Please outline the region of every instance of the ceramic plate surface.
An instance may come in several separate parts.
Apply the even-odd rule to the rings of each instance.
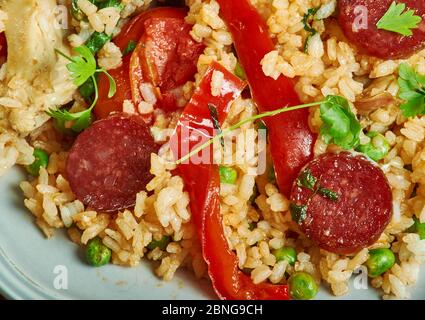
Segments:
[[[163,282],[154,275],[153,270],[156,265],[149,262],[143,262],[138,268],[127,268],[110,265],[100,268],[92,268],[85,263],[82,250],[74,244],[70,242],[64,232],[57,231],[55,237],[47,241],[35,225],[32,217],[23,206],[23,197],[18,185],[24,178],[23,172],[16,168],[0,179],[0,293],[10,299],[158,299],[212,299],[216,297],[208,281],[198,281],[191,273],[184,270],[179,271],[172,282]],[[352,280],[349,294],[339,299],[379,299],[379,293],[373,289],[356,289]],[[425,300],[425,268],[423,266],[419,283],[410,290],[412,298]],[[337,299],[330,295],[328,289],[324,287],[316,298],[321,299]]]

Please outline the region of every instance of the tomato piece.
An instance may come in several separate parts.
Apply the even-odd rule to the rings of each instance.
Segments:
[[[144,100],[157,104],[158,107],[168,111],[175,111],[179,97],[182,93],[182,87],[185,83],[193,78],[197,70],[197,61],[205,46],[193,40],[190,34],[192,26],[186,23],[183,14],[179,17],[150,17],[144,22],[145,32],[132,55],[130,67],[130,74],[132,89],[133,100],[136,105]],[[148,89],[153,96],[152,102],[144,96],[143,86]]]
[[[202,246],[204,258],[208,265],[208,271],[214,288],[219,298],[232,300],[251,299],[265,300],[269,299],[284,300],[289,299],[287,285],[274,285],[267,283],[255,285],[249,276],[245,275],[238,267],[238,259],[234,252],[230,249],[224,233],[220,208],[220,178],[217,166],[212,163],[212,148],[207,149],[209,153],[200,152],[197,158],[193,158],[187,163],[180,165],[178,169],[185,182],[186,187],[190,195],[192,217],[197,227]],[[244,87],[244,83],[217,63],[213,63],[205,75],[199,87],[186,107],[180,119],[175,132],[171,140],[171,147],[176,158],[180,158],[185,155],[191,150],[214,135],[214,128],[207,104],[213,104],[217,109],[219,121],[223,122],[227,115],[230,105],[241,93]],[[222,72],[224,76],[226,94],[216,97],[211,95],[211,87],[212,75],[214,71]],[[196,164],[200,159],[204,160],[200,164]]]
[[[117,112],[122,112],[123,108],[123,104],[124,100],[132,100],[130,79],[128,75],[130,62],[130,55],[123,58],[123,64],[118,68],[111,70],[109,70],[109,74],[113,77],[116,82],[117,88],[116,94],[112,98],[108,98],[109,86],[110,86],[108,77],[105,74],[101,73],[98,80],[99,95],[99,99],[94,109],[94,112],[97,119],[103,119],[107,117],[112,113]]]
[[[123,51],[124,51],[130,41],[138,42],[140,38],[141,38],[145,31],[145,23],[146,19],[151,18],[184,18],[186,14],[187,10],[180,8],[162,7],[160,8],[156,8],[143,12],[135,17],[129,22],[125,25],[121,31],[114,39],[114,43]]]
[[[117,68],[109,71],[117,84],[117,94],[111,99],[108,98],[109,85],[109,79],[103,74],[99,76],[99,100],[95,108],[94,113],[99,120],[106,117],[113,112],[121,112],[124,100],[132,100],[133,95],[131,90],[136,93],[136,89],[140,79],[150,84],[155,87],[158,82],[150,75],[153,74],[145,71],[150,68],[156,70],[154,63],[160,62],[158,60],[152,61],[148,68],[147,59],[140,59],[132,58],[133,55],[130,54],[123,59],[123,64]],[[130,42],[143,43],[147,41],[157,44],[163,44],[167,41],[173,41],[175,46],[179,49],[178,54],[173,57],[183,56],[192,50],[190,46],[184,50],[180,40],[176,45],[178,39],[169,37],[163,38],[156,38],[159,36],[168,36],[165,34],[156,34],[146,37],[146,21],[155,21],[161,25],[161,21],[168,20],[183,22],[187,12],[186,9],[162,7],[143,12],[127,23],[113,41],[123,52],[127,47]],[[174,108],[176,102],[172,94],[173,90],[162,93],[162,99],[163,103],[159,106],[167,109]],[[197,57],[192,57],[195,68],[188,68],[184,63],[181,70],[186,70],[184,83],[196,74],[196,65]],[[175,68],[170,71],[165,69],[170,67],[174,64],[166,64],[165,68],[159,74],[169,76],[176,72]],[[169,60],[176,64],[182,61],[167,56]],[[149,57],[154,53],[163,54],[163,51],[159,51],[155,48],[152,53],[149,53]],[[185,30],[190,38],[189,31],[190,25],[185,24]],[[130,72],[133,79],[137,84],[130,82]],[[194,43],[194,47],[202,46],[203,51],[203,45]],[[132,70],[130,71],[130,63],[133,59]],[[137,98],[136,103],[141,102]],[[178,84],[181,85],[181,78]],[[170,89],[169,85],[166,89]],[[135,52],[140,51],[136,49]]]
[[[246,0],[217,0],[220,5],[220,13],[233,36],[235,48],[246,73],[253,97],[258,106],[260,112],[272,111],[287,106],[292,106],[300,104],[299,98],[295,92],[292,80],[281,75],[276,81],[270,77],[265,76],[261,66],[261,61],[267,53],[275,50],[275,46],[268,33],[268,26],[256,9]],[[313,158],[313,149],[317,136],[311,132],[308,122],[309,113],[308,109],[303,109],[268,118],[265,121],[270,134],[269,141],[278,184],[280,191],[288,197],[293,183],[302,167]]]

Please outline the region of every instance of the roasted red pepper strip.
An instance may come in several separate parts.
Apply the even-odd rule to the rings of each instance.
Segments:
[[[258,106],[260,112],[272,111],[287,106],[292,106],[300,104],[299,98],[294,89],[292,81],[282,75],[276,80],[265,76],[260,62],[268,52],[275,50],[275,46],[268,33],[268,26],[255,8],[246,0],[216,0],[220,5],[220,14],[228,26],[233,36],[235,47],[240,61],[245,70],[253,97]],[[282,193],[289,197],[292,184],[301,168],[313,158],[313,147],[317,136],[311,132],[308,123],[309,111],[306,109],[282,114],[265,120],[269,133],[269,143],[279,188]]]
[[[190,195],[192,216],[200,234],[204,258],[208,265],[209,274],[216,292],[221,299],[238,300],[252,299],[259,300],[265,300],[269,299],[280,300],[288,300],[288,289],[286,285],[274,285],[267,283],[254,285],[250,277],[239,271],[237,258],[230,248],[225,237],[220,210],[220,179],[217,167],[212,164],[212,152],[210,148],[206,163],[196,165],[191,163],[180,165],[179,172],[183,178],[187,189]],[[171,144],[175,157],[179,158],[201,142],[205,141],[214,135],[214,131],[208,104],[213,104],[217,109],[220,122],[224,120],[227,115],[230,105],[241,93],[244,87],[244,83],[215,62],[206,73],[199,87],[186,107],[181,117],[175,133],[171,140]],[[215,97],[211,95],[211,78],[214,71],[219,71],[223,73],[224,77],[226,92],[225,96]],[[181,150],[183,145],[190,146],[189,150]],[[197,131],[202,133],[196,136]]]

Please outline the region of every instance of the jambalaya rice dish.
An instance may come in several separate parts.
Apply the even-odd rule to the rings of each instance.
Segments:
[[[146,259],[156,261],[152,270],[159,278],[169,282],[180,267],[209,280],[219,299],[314,299],[319,290],[328,290],[337,297],[349,293],[349,279],[362,273],[384,299],[408,299],[425,258],[425,2],[418,0],[191,0],[181,1],[121,0],[0,0],[0,175],[17,164],[25,170],[28,178],[20,183],[23,203],[46,238],[52,238],[59,229],[65,229],[71,241],[82,248],[88,264],[98,268],[110,263],[135,268]]]

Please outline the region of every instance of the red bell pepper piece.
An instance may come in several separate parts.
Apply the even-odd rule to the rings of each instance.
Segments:
[[[179,173],[183,178],[191,199],[191,208],[192,216],[200,234],[204,258],[208,265],[209,274],[214,288],[218,296],[223,299],[236,300],[252,299],[259,300],[288,300],[288,289],[286,285],[274,285],[267,283],[255,285],[250,278],[239,270],[237,258],[230,248],[224,234],[220,209],[220,179],[217,166],[212,164],[212,151],[210,147],[206,163],[196,165],[191,163],[179,165]],[[186,107],[177,126],[176,131],[171,140],[171,145],[176,158],[180,158],[195,146],[214,136],[214,130],[208,104],[214,105],[218,112],[220,123],[224,120],[227,115],[230,105],[241,93],[244,87],[244,83],[217,63],[213,63],[204,77],[199,87]],[[211,81],[212,75],[215,70],[223,73],[226,82],[223,86],[227,92],[224,96],[214,97],[211,93]],[[184,145],[189,146],[189,150],[180,150]],[[201,134],[194,138],[195,132],[202,132]]]
[[[258,106],[260,112],[272,111],[287,106],[299,105],[300,103],[291,80],[281,75],[276,81],[264,75],[260,62],[268,52],[275,50],[275,46],[268,33],[269,28],[256,9],[246,0],[217,0],[220,5],[220,12],[221,16],[227,24],[233,36],[235,47],[240,61],[245,70],[253,97]],[[289,196],[292,185],[302,167],[313,158],[313,147],[317,137],[310,129],[308,123],[309,110],[304,109],[278,115],[265,120],[269,133],[269,143],[275,169],[278,185],[282,193]]]

